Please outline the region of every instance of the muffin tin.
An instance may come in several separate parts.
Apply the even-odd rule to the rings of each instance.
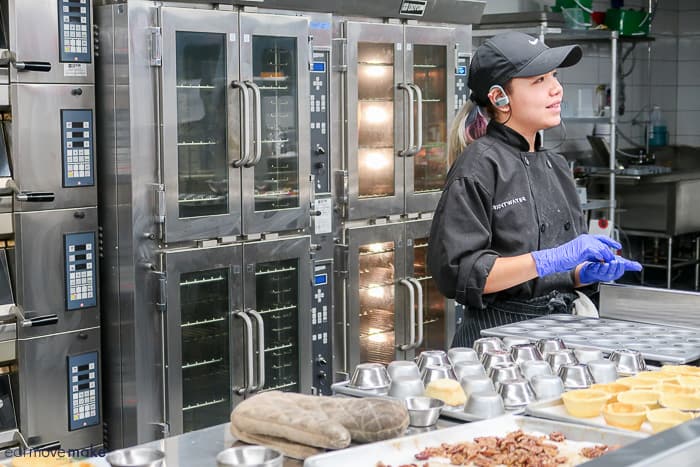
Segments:
[[[632,322],[602,318],[598,319],[563,314],[561,315],[551,315],[492,328],[480,331],[485,336],[510,337],[526,337],[533,341],[545,338],[560,337],[569,348],[586,347],[598,349],[608,353],[621,348],[639,351],[646,360],[667,363],[682,364],[700,359],[700,332],[676,327]]]

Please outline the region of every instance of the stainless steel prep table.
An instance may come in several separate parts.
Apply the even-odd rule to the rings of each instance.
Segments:
[[[700,419],[694,419],[682,425],[646,439],[645,443],[637,443],[630,449],[624,448],[609,454],[602,458],[585,464],[591,467],[618,467],[626,466],[643,467],[660,465],[662,461],[675,467],[681,467],[697,465],[696,459],[700,453]],[[230,434],[228,422],[216,426],[141,445],[139,447],[150,447],[162,450],[166,453],[166,463],[167,467],[186,466],[216,466],[215,458],[218,453],[236,443],[236,439]],[[88,459],[96,467],[110,467],[105,459],[101,458]],[[284,467],[302,467],[301,461],[285,459]],[[438,429],[457,425],[452,422],[441,419],[438,422]]]
[[[233,446],[239,441],[231,435],[228,422],[219,425],[152,442],[142,444],[138,447],[147,447],[162,450],[166,455],[166,467],[215,466],[217,454],[223,450]],[[87,460],[97,467],[110,467],[104,458],[91,458]],[[284,467],[301,467],[304,462],[295,459],[285,458]],[[446,428],[460,424],[450,421],[440,419],[437,424],[437,428]],[[417,434],[420,429],[410,428],[406,434]]]

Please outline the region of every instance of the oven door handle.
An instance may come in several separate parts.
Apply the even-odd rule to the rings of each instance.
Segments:
[[[26,316],[25,311],[21,306],[13,305],[9,310],[16,316],[18,325],[23,328],[29,327],[33,327],[57,324],[59,319],[57,314],[42,315],[36,316]]]
[[[265,346],[264,325],[264,321],[260,313],[250,308],[247,312],[254,317],[257,322],[258,336],[258,383],[251,388],[251,392],[262,390],[265,384]]]
[[[246,330],[246,342],[247,346],[246,357],[247,381],[247,385],[243,387],[233,388],[238,395],[243,395],[249,393],[254,386],[254,374],[253,351],[253,336],[252,323],[245,311],[240,311],[233,314],[243,320]]]
[[[260,87],[251,80],[246,80],[244,83],[253,91],[254,101],[255,123],[255,136],[253,141],[254,151],[254,155],[253,160],[247,163],[245,167],[251,167],[257,165],[261,159],[262,153],[262,121],[261,98]]]
[[[403,285],[408,289],[409,295],[409,342],[405,344],[399,346],[399,349],[404,351],[412,349],[414,345],[415,341],[415,298],[414,291],[412,283],[406,279],[402,279],[398,282]]]
[[[415,84],[409,84],[414,90],[416,96],[417,104],[417,125],[416,136],[417,140],[412,152],[407,156],[414,156],[419,153],[422,147],[423,143],[423,95],[421,90],[419,86]]]
[[[411,277],[407,279],[415,286],[417,293],[416,301],[417,300],[418,307],[417,316],[418,314],[417,324],[418,334],[415,342],[413,346],[414,349],[419,347],[422,344],[424,336],[424,318],[423,295],[423,288],[421,283],[415,277]]]
[[[411,156],[414,149],[415,135],[414,108],[414,90],[411,84],[404,83],[400,83],[397,88],[405,90],[408,93],[409,115],[408,119],[409,123],[408,127],[409,133],[409,143],[408,147],[401,150],[398,154],[401,157],[407,156],[405,157]]]
[[[240,89],[241,93],[243,113],[242,114],[243,128],[241,158],[233,162],[232,165],[237,168],[244,166],[249,163],[250,153],[250,106],[248,92],[248,88],[244,82],[238,81],[234,81],[230,84],[233,88]]]

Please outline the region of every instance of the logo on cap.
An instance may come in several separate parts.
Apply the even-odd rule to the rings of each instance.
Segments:
[[[532,40],[528,40],[528,42],[532,45],[536,45],[538,41],[538,39],[536,38]]]

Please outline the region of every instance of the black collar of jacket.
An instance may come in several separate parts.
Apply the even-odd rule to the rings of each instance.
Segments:
[[[531,152],[529,142],[521,134],[509,127],[493,120],[491,120],[487,127],[487,134],[508,144],[516,148],[522,152]],[[535,135],[535,151],[539,151],[541,148],[541,140],[539,132]]]

